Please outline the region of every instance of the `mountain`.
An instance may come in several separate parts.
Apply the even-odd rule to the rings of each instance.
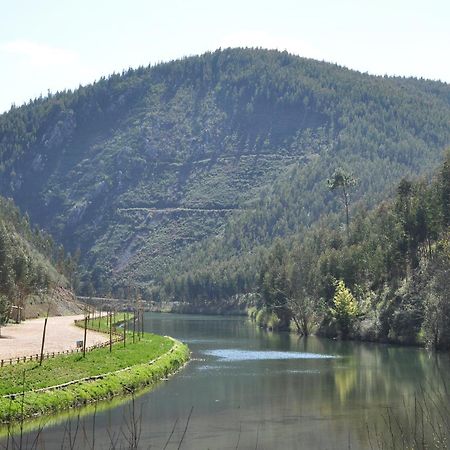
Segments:
[[[450,144],[450,86],[445,83],[407,78],[376,77],[282,52],[257,49],[227,49],[109,76],[89,86],[40,98],[0,115],[0,191],[13,200],[72,253],[80,249],[85,268],[84,287],[103,292],[113,289],[118,296],[132,283],[160,296],[174,296],[173,283],[176,277],[191,285],[197,277],[200,289],[190,289],[192,299],[205,300],[210,293],[219,299],[250,287],[258,270],[253,267],[257,257],[278,236],[288,236],[341,209],[335,195],[327,190],[326,181],[337,167],[343,167],[360,179],[357,189],[352,193],[352,205],[359,202],[374,206],[403,176],[428,173],[442,160],[442,150]],[[247,267],[241,278],[228,281],[219,275],[234,272],[233,266]],[[207,281],[209,271],[218,274]],[[164,289],[154,292],[163,281]]]
[[[56,246],[50,235],[36,228],[32,229],[27,215],[22,216],[11,200],[0,197],[0,326],[10,318],[17,320],[48,313],[61,314],[67,310],[74,311],[79,311],[78,306],[73,303],[73,295],[70,290],[70,284],[68,280],[72,278],[76,265],[74,260],[65,254],[61,247]],[[22,308],[19,316],[17,308]]]

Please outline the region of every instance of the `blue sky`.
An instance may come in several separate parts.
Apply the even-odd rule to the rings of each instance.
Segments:
[[[18,105],[41,94],[92,82],[100,77],[125,68],[159,62],[229,46],[255,46],[284,49],[299,55],[337,63],[358,70],[375,74],[403,75],[437,79],[450,82],[450,0],[312,0],[308,1],[298,0],[247,1],[243,0],[164,0],[0,0],[0,112],[9,109],[12,103]]]

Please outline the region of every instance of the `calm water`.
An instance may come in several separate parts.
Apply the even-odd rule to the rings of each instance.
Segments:
[[[443,382],[440,373],[448,375],[450,371],[449,355],[431,355],[420,349],[334,341],[314,338],[300,339],[294,335],[266,333],[243,318],[161,314],[146,315],[145,327],[147,331],[174,336],[188,344],[193,354],[192,360],[185,369],[153,390],[136,397],[133,410],[131,401],[123,401],[106,409],[88,412],[80,418],[63,416],[51,420],[40,434],[38,448],[52,449],[70,448],[68,434],[77,442],[76,448],[111,448],[111,442],[116,442],[116,448],[129,448],[125,436],[129,436],[134,423],[140,423],[139,448],[162,448],[177,449],[181,440],[183,449],[360,449],[371,448],[370,433],[387,433],[385,422],[387,407],[403,421],[405,409],[421,386],[440,388]],[[33,431],[25,434],[22,440],[30,445],[37,434]]]

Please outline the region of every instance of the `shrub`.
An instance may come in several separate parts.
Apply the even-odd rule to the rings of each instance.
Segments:
[[[350,291],[345,285],[344,280],[338,280],[336,283],[336,288],[333,300],[334,307],[331,310],[331,314],[337,325],[341,335],[344,339],[348,336],[354,327],[355,321],[359,314],[357,302]]]

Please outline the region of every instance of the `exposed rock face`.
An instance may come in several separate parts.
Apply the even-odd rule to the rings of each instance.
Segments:
[[[34,158],[31,165],[32,170],[36,172],[41,171],[43,170],[44,166],[42,154],[38,153]]]
[[[61,112],[58,117],[56,124],[51,127],[42,137],[42,142],[46,148],[53,149],[59,147],[70,137],[71,137],[76,128],[76,121],[74,111],[70,109]]]
[[[82,202],[75,205],[71,208],[68,214],[68,224],[72,226],[73,226],[80,222],[82,219],[86,210],[87,206],[88,206],[86,202]]]
[[[20,173],[18,174],[14,172],[11,175],[11,181],[10,186],[12,191],[20,190],[21,187],[23,183],[23,178],[21,174]]]
[[[57,316],[77,314],[81,314],[83,311],[83,305],[76,300],[76,298],[72,292],[64,287],[58,286],[46,298],[41,298],[38,296],[30,296],[28,299],[25,311],[25,315],[27,319],[45,316],[48,312],[50,316]]]

